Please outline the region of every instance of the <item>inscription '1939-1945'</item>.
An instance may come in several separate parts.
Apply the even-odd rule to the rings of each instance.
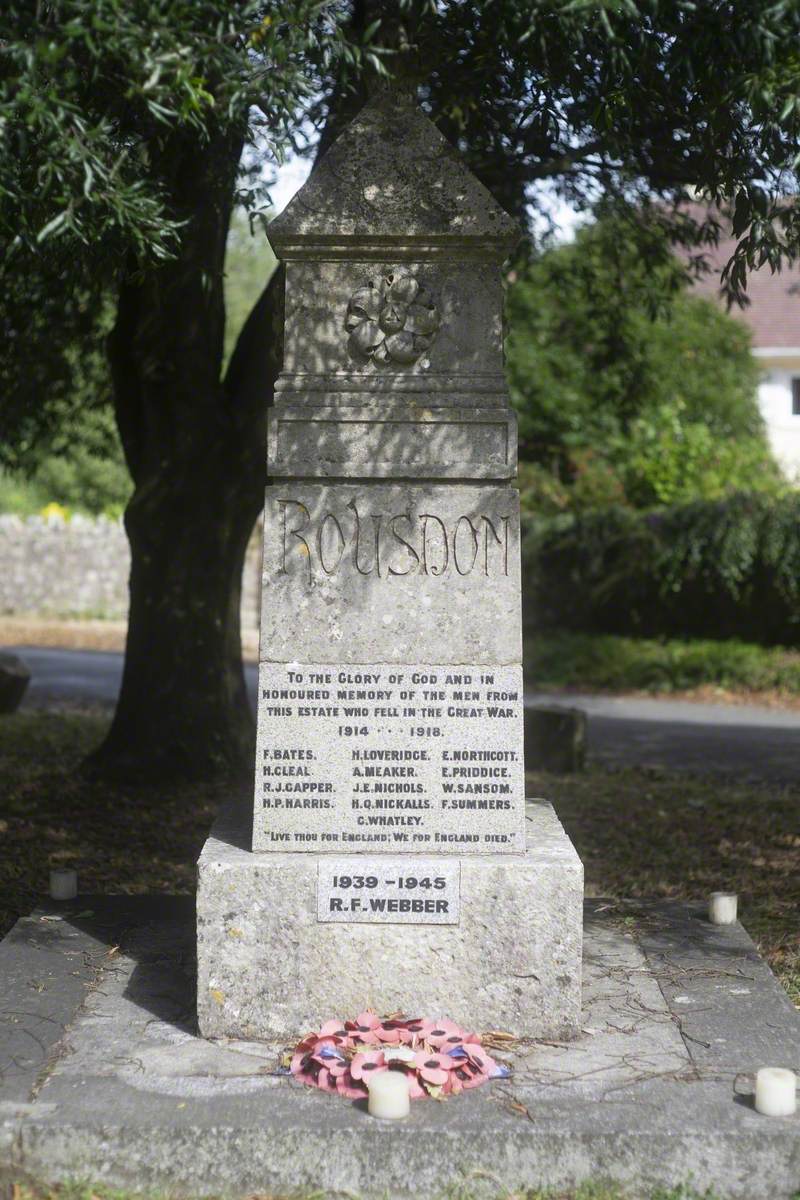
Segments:
[[[394,514],[372,513],[363,518],[354,499],[338,515],[330,510],[315,519],[306,505],[296,500],[278,499],[281,514],[280,572],[287,573],[300,561],[306,566],[311,580],[317,568],[327,576],[335,576],[343,566],[352,566],[361,576],[405,576],[417,573],[436,577],[444,575],[451,569],[462,576],[477,572],[485,576],[509,576],[509,516],[464,514],[445,520],[434,513],[405,511]]]

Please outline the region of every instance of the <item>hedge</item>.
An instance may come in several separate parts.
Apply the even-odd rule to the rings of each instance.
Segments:
[[[552,628],[656,637],[738,638],[763,644],[800,645],[800,492],[778,498],[741,493],[719,502],[702,501],[646,513],[617,508],[547,518],[525,517],[523,528],[523,568],[526,593],[526,621],[529,629]]]

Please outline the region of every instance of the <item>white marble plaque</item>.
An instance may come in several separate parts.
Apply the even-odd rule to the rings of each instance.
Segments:
[[[435,859],[416,857],[371,857],[360,855],[343,857],[321,857],[318,864],[317,908],[319,922],[330,922],[442,924],[458,925],[460,915],[460,862],[456,859]]]
[[[365,664],[260,664],[253,849],[277,851],[483,854],[524,851],[524,760],[522,730],[522,671],[520,666],[483,667]]]

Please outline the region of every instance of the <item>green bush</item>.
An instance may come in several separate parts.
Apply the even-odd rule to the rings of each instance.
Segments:
[[[709,685],[731,691],[780,691],[800,695],[800,652],[783,648],[767,647],[735,640],[664,640],[557,631],[538,635],[526,641],[525,662],[527,683],[532,686],[578,688],[594,690],[643,690],[658,693],[667,693]]]
[[[781,490],[781,477],[769,449],[756,395],[761,369],[751,353],[748,327],[714,303],[691,293],[685,272],[659,230],[606,218],[579,230],[574,242],[545,250],[513,275],[507,303],[509,330],[506,347],[510,394],[519,417],[520,457],[562,484],[566,500],[554,507],[579,510],[612,503],[641,508],[723,498],[744,488],[775,493]]]
[[[42,487],[38,483],[16,472],[12,473],[0,469],[0,514],[9,513],[21,516],[26,516],[39,512],[48,502],[50,498]]]
[[[720,502],[703,501],[644,513],[615,508],[525,520],[523,550],[527,590],[526,617],[529,627],[660,637],[734,638],[771,645],[794,645],[800,643],[800,492],[776,497],[760,494],[739,494]]]
[[[121,459],[101,456],[83,447],[76,447],[69,459],[52,456],[43,460],[32,479],[38,490],[46,493],[49,500],[61,504],[74,511],[83,511],[94,515],[121,516],[131,492],[131,479]]]
[[[116,517],[121,515],[132,491],[132,482],[125,464],[113,414],[108,406],[85,410],[64,426],[64,443],[39,456],[29,472],[0,468],[0,511],[28,515],[40,512],[48,503],[55,503],[71,511]]]

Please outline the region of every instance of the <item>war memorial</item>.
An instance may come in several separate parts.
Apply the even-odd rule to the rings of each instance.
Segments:
[[[458,1186],[476,1197],[611,1178],[632,1189],[690,1183],[732,1197],[792,1197],[800,1183],[800,1125],[795,1117],[766,1118],[752,1106],[753,1074],[761,1066],[800,1063],[800,1020],[739,924],[710,925],[702,905],[584,900],[582,864],[548,802],[525,796],[519,522],[515,426],[503,370],[503,264],[521,233],[421,111],[399,92],[376,96],[337,140],[269,233],[286,271],[284,360],[269,421],[256,753],[252,805],[222,811],[199,859],[196,908],[182,897],[87,897],[42,908],[17,925],[1,947],[0,1164],[46,1179],[91,1179],[129,1189],[197,1195],[306,1194],[435,1197]],[[366,1011],[453,1022],[506,1037],[504,1076],[465,1094],[418,1100],[405,1121],[381,1122],[358,1100],[321,1094],[286,1074],[285,1053],[312,1031]]]

